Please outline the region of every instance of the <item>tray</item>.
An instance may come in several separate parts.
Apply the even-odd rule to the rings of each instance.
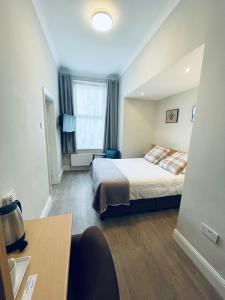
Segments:
[[[27,268],[31,258],[31,256],[26,256],[24,257],[18,258],[14,258],[16,262],[16,271],[15,286],[13,290],[14,300],[16,297],[21,284]]]

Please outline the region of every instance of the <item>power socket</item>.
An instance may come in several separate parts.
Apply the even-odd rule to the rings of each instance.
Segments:
[[[206,224],[205,223],[201,223],[200,228],[202,233],[207,237],[213,242],[216,244],[217,243],[219,238],[219,234],[212,229]]]

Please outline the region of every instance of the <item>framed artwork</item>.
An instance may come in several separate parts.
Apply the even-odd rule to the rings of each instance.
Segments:
[[[179,110],[180,109],[174,109],[166,111],[166,123],[176,123],[178,122]]]
[[[196,111],[196,105],[194,105],[192,109],[192,117],[191,121],[194,122],[195,121]]]

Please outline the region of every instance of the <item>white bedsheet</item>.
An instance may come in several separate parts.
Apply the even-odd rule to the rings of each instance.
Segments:
[[[185,175],[181,174],[175,175],[163,169],[157,165],[154,165],[143,158],[134,158],[130,159],[120,159],[112,160],[119,169],[127,178],[130,184],[130,200],[142,199],[169,196],[181,194],[183,186]]]

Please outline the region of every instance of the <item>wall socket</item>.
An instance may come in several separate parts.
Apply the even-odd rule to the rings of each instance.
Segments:
[[[213,242],[216,244],[217,243],[219,238],[219,234],[212,229],[207,225],[205,223],[201,223],[200,228],[202,233],[207,237]]]

